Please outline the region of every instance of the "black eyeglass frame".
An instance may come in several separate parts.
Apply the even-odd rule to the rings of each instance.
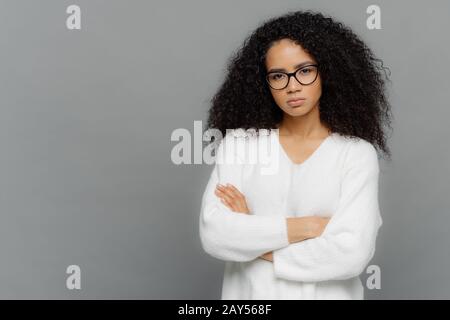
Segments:
[[[303,85],[309,85],[315,82],[319,73],[319,64],[312,64],[304,66],[303,66],[299,68],[293,72],[289,73],[280,71],[276,71],[268,72],[265,77],[266,81],[271,88],[275,90],[282,90],[286,88],[289,84],[291,76],[293,76],[297,81],[299,83]],[[305,84],[303,83],[295,76],[297,72],[303,69],[311,66],[316,67],[317,70],[315,78],[309,83]],[[288,80],[286,84],[283,88],[273,88],[270,84],[269,79],[268,81],[268,76],[274,73],[280,73],[284,74],[288,76]]]

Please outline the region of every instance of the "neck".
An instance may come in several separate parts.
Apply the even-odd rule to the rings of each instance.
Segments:
[[[278,127],[280,135],[287,135],[305,139],[326,136],[331,133],[327,127],[321,123],[320,118],[319,109],[316,105],[311,111],[304,115],[300,116],[291,116],[285,113],[283,119]]]

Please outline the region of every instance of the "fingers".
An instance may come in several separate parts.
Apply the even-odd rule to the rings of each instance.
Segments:
[[[235,197],[240,199],[242,200],[246,199],[245,198],[244,194],[243,194],[234,186],[230,184],[227,184],[227,186],[230,191]]]
[[[215,194],[221,199],[223,203],[226,203],[229,208],[236,212],[243,213],[247,213],[248,209],[244,195],[235,187],[231,184],[227,184],[226,186],[218,184],[216,188]]]
[[[223,197],[227,199],[230,202],[234,200],[236,201],[240,198],[239,194],[230,187],[232,185],[223,186],[218,184],[216,190],[220,192],[219,193],[223,195]],[[236,188],[235,190],[237,190]]]
[[[220,198],[220,201],[230,209],[233,211],[235,211],[235,209],[233,205],[227,200],[224,198]]]
[[[235,198],[244,199],[245,197],[237,188],[230,184],[225,185],[227,186],[218,185],[219,190],[226,192],[230,197]]]
[[[232,210],[234,210],[234,208],[232,204],[225,194],[222,191],[218,190],[214,191],[214,192],[218,198],[219,198],[222,203]]]
[[[268,252],[258,257],[260,258],[270,262],[273,262],[273,252]]]
[[[218,185],[216,188],[215,192],[219,197],[224,199],[228,201],[230,204],[233,200],[234,196],[228,189]]]
[[[221,190],[218,188],[216,188],[215,193],[220,199],[222,203],[223,203],[232,210],[234,211],[235,210],[234,206],[234,202],[233,202],[231,197],[226,192]]]
[[[330,217],[320,217],[319,221],[320,226],[319,235],[321,235],[324,231],[330,219]]]
[[[322,217],[322,220],[325,225],[328,224],[331,218],[332,217]]]

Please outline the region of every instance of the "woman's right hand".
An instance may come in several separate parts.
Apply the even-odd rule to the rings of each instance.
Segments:
[[[232,211],[238,213],[246,214],[250,214],[250,211],[247,205],[246,199],[244,194],[239,191],[236,187],[231,184],[223,185],[217,184],[215,192],[215,196],[219,197],[223,204],[228,207]]]

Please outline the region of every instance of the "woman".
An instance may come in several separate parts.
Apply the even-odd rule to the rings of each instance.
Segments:
[[[269,20],[255,30],[230,62],[226,79],[212,100],[212,106],[209,113],[208,127],[218,129],[225,136],[219,143],[216,155],[216,163],[202,199],[199,229],[202,246],[211,256],[226,261],[221,299],[364,299],[364,291],[359,275],[363,272],[374,254],[377,233],[382,223],[378,202],[379,163],[375,147],[390,157],[384,126],[390,128],[391,109],[385,94],[385,81],[381,72],[385,68],[366,45],[348,28],[329,17],[309,11],[299,11]],[[249,163],[246,151],[258,148],[263,142],[279,151],[268,156],[269,164],[277,167],[269,174],[263,172],[261,163]],[[229,143],[238,147],[230,152],[226,152]]]

